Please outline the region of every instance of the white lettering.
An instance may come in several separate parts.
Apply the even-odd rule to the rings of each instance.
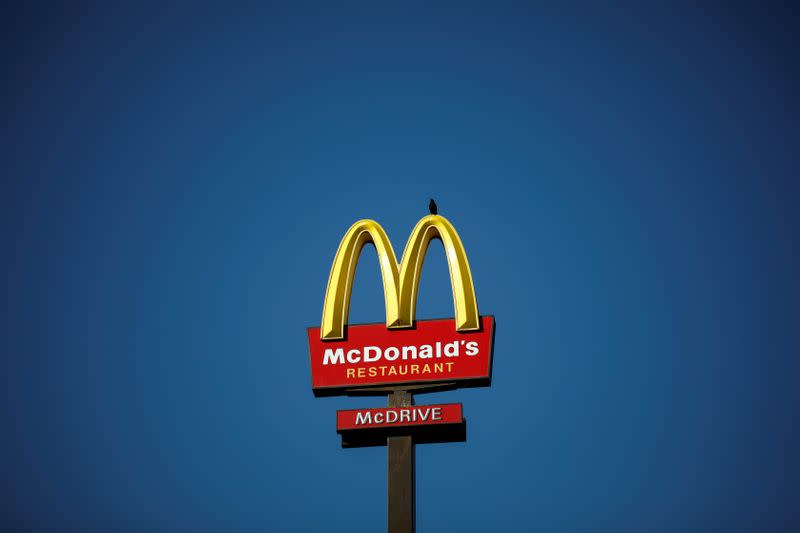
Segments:
[[[324,348],[322,365],[337,365],[348,364],[355,365],[361,363],[374,363],[383,359],[387,361],[408,360],[439,358],[456,358],[464,353],[468,356],[475,356],[480,354],[479,341],[456,340],[448,343],[438,341],[432,344],[426,344],[418,346],[391,346],[384,348],[377,346],[368,346],[346,350],[342,347],[336,348]],[[417,365],[411,365],[409,373],[417,373],[413,370]],[[408,372],[408,367],[401,367]],[[385,371],[382,371],[382,376],[386,375]],[[406,375],[401,369],[401,374]]]
[[[324,353],[323,361],[323,365],[334,364],[344,364],[344,352],[342,348],[337,348],[334,352],[331,348],[327,348]]]
[[[356,418],[355,423],[356,425],[371,424],[372,422],[371,418],[372,418],[371,412],[368,411],[364,413],[360,412],[356,412]]]
[[[415,346],[403,346],[402,349],[402,356],[403,360],[407,360],[409,356],[410,355],[412,359],[416,359],[417,357],[417,347]]]
[[[363,358],[364,362],[374,362],[380,359],[381,355],[381,349],[377,347],[373,346],[368,346],[364,348],[364,356]],[[372,356],[369,354],[373,354]]]
[[[444,353],[446,357],[457,357],[459,350],[459,345],[457,341],[451,343],[445,344],[444,349]]]
[[[360,352],[358,349],[354,349],[347,352],[347,361],[350,363],[358,363],[360,360]]]
[[[399,357],[400,353],[398,348],[396,347],[388,347],[384,352],[384,357],[386,360],[391,361],[395,360]]]

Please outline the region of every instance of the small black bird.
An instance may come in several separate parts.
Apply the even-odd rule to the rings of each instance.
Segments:
[[[431,198],[428,207],[431,215],[436,215],[438,214],[438,210],[437,205],[434,200],[434,199]]]

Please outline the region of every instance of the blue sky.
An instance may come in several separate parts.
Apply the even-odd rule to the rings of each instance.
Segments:
[[[0,523],[10,531],[377,531],[386,521],[386,448],[341,450],[335,430],[335,409],[383,405],[383,398],[313,398],[304,328],[318,324],[328,272],[339,238],[356,218],[376,218],[399,249],[433,196],[461,235],[470,259],[480,310],[497,318],[493,387],[417,396],[417,403],[462,402],[468,423],[468,442],[417,447],[417,531],[796,531],[800,526],[798,400],[798,139],[797,18],[792,8],[586,6],[545,7],[491,4],[370,6],[309,4],[289,8],[264,5],[5,5],[2,19],[2,313],[0,317]],[[425,264],[417,317],[452,317],[446,262],[435,244]],[[353,323],[383,321],[382,291],[374,251],[368,249],[358,270],[350,315]]]

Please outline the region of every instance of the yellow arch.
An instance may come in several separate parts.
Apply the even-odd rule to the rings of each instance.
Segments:
[[[431,240],[438,238],[442,241],[448,263],[453,295],[457,331],[472,331],[481,328],[472,278],[464,247],[455,229],[447,219],[438,215],[427,215],[419,221],[410,235],[402,257],[402,262],[398,265],[393,248],[383,228],[373,220],[359,220],[348,229],[339,245],[331,270],[324,303],[320,335],[322,340],[336,340],[344,338],[344,329],[348,319],[352,286],[358,260],[364,245],[371,242],[375,245],[383,280],[387,328],[410,328],[414,322],[420,276],[425,256]]]

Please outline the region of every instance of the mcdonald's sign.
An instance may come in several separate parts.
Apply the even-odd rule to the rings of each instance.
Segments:
[[[308,328],[313,392],[318,396],[344,393],[372,388],[405,385],[451,384],[455,386],[487,386],[491,381],[494,317],[479,315],[472,277],[464,246],[453,225],[443,216],[432,214],[422,218],[412,230],[399,264],[385,230],[374,220],[360,220],[353,224],[344,235],[334,258],[325,296],[320,327]],[[432,239],[441,239],[448,264],[454,304],[454,318],[417,321],[415,314],[419,282],[426,253]],[[362,249],[369,242],[375,246],[383,283],[386,314],[385,324],[348,325],[348,318],[353,279]]]

